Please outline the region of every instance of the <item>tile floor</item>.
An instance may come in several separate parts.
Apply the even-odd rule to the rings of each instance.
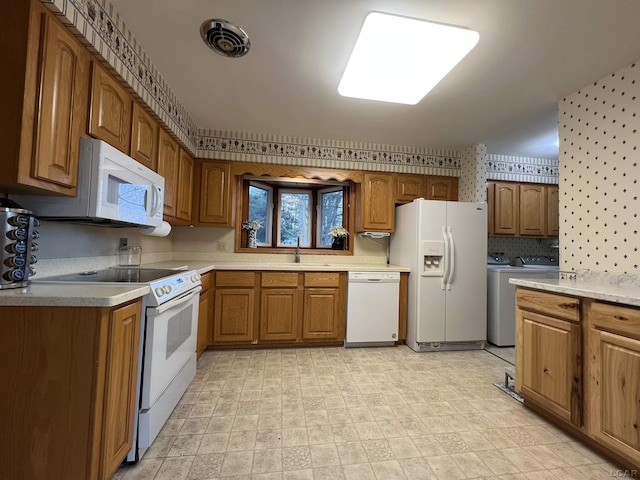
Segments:
[[[492,384],[504,380],[504,369],[509,363],[486,351],[416,353],[405,347],[346,349],[341,347],[272,350],[208,351],[199,359],[197,376],[152,447],[138,464],[119,468],[115,480],[205,480],[222,479],[283,480],[359,480],[428,479],[451,480],[471,478],[542,480],[571,479],[606,479],[624,475],[616,467],[532,413]]]

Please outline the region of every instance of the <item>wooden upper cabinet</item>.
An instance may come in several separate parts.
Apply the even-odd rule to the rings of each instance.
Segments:
[[[549,236],[555,237],[559,236],[560,225],[559,212],[559,187],[556,185],[550,185],[546,187],[546,202],[547,210],[546,235]]]
[[[395,185],[393,175],[384,173],[374,173],[366,172],[364,175],[364,182],[361,184],[356,184],[357,200],[356,221],[356,231],[373,231],[394,232],[394,220],[395,206],[394,202],[395,194]]]
[[[131,133],[130,156],[145,166],[156,172],[158,168],[158,137],[159,125],[146,111],[138,102],[134,102],[132,112],[132,128]]]
[[[177,219],[182,220],[188,224],[191,220],[193,189],[194,165],[194,160],[190,157],[186,151],[180,148],[179,153],[178,182],[177,191],[177,206],[176,215]]]
[[[0,148],[4,154],[0,173],[0,191],[20,193],[56,193],[73,196],[77,194],[77,180],[79,140],[86,127],[87,105],[89,78],[89,54],[72,34],[37,0],[7,3],[5,13],[0,20],[0,28],[3,33],[0,51],[6,71],[0,80],[0,101],[2,108],[0,115]]]
[[[430,200],[453,201],[458,201],[458,177],[427,176],[426,187],[426,198]]]
[[[195,224],[205,226],[234,227],[233,206],[234,202],[233,193],[233,184],[229,162],[219,161],[209,161],[203,160],[198,162],[196,169],[200,173],[197,175],[194,202],[194,210]]]
[[[494,182],[494,230],[495,234],[514,235],[518,234],[519,194],[518,184],[499,182]]]
[[[487,202],[488,206],[487,210],[488,230],[488,235],[491,236],[495,234],[494,219],[495,193],[495,186],[494,182],[488,182],[487,191]]]
[[[40,75],[40,99],[37,120],[35,152],[33,166],[33,176],[38,179],[71,188],[74,193],[77,182],[79,141],[86,113],[85,99],[87,94],[89,55],[68,30],[53,18],[47,15],[43,22],[42,60]]]
[[[177,207],[178,184],[179,166],[179,148],[178,143],[163,129],[159,129],[158,152],[158,168],[157,173],[161,175],[165,180],[164,205],[163,216],[169,219],[176,217]]]
[[[503,182],[489,181],[487,189],[488,215],[488,235],[504,235],[530,237],[551,237],[559,235],[559,191],[557,185],[547,185],[512,182]]]
[[[92,61],[91,103],[90,107],[89,134],[105,141],[124,153],[130,153],[131,118],[133,99],[124,87],[101,65],[96,61]]]
[[[533,236],[540,237],[545,235],[546,213],[546,191],[544,185],[534,184],[519,184],[519,235],[524,236]]]
[[[396,203],[408,203],[418,198],[425,198],[426,182],[426,176],[422,175],[398,174],[396,177]]]

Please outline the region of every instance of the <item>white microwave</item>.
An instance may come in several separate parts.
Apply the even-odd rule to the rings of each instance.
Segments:
[[[15,201],[33,212],[40,219],[65,221],[77,223],[124,227],[139,226],[158,227],[162,225],[164,194],[164,178],[102,140],[81,138],[80,145],[77,197],[49,196],[11,196]]]

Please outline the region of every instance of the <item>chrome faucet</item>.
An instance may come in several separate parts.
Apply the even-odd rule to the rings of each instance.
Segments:
[[[294,262],[296,263],[300,263],[300,238],[298,235],[297,242],[296,250],[294,256]]]

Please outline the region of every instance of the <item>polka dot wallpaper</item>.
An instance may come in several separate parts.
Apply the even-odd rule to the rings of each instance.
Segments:
[[[640,274],[640,234],[640,203],[638,199],[640,192],[640,150],[640,62],[624,68],[568,96],[559,103],[560,173],[560,250],[561,270],[568,271],[587,269],[617,273]]]
[[[459,201],[472,202],[486,202],[487,160],[487,147],[483,143],[469,146],[460,149],[461,168],[459,182],[458,195]]]

